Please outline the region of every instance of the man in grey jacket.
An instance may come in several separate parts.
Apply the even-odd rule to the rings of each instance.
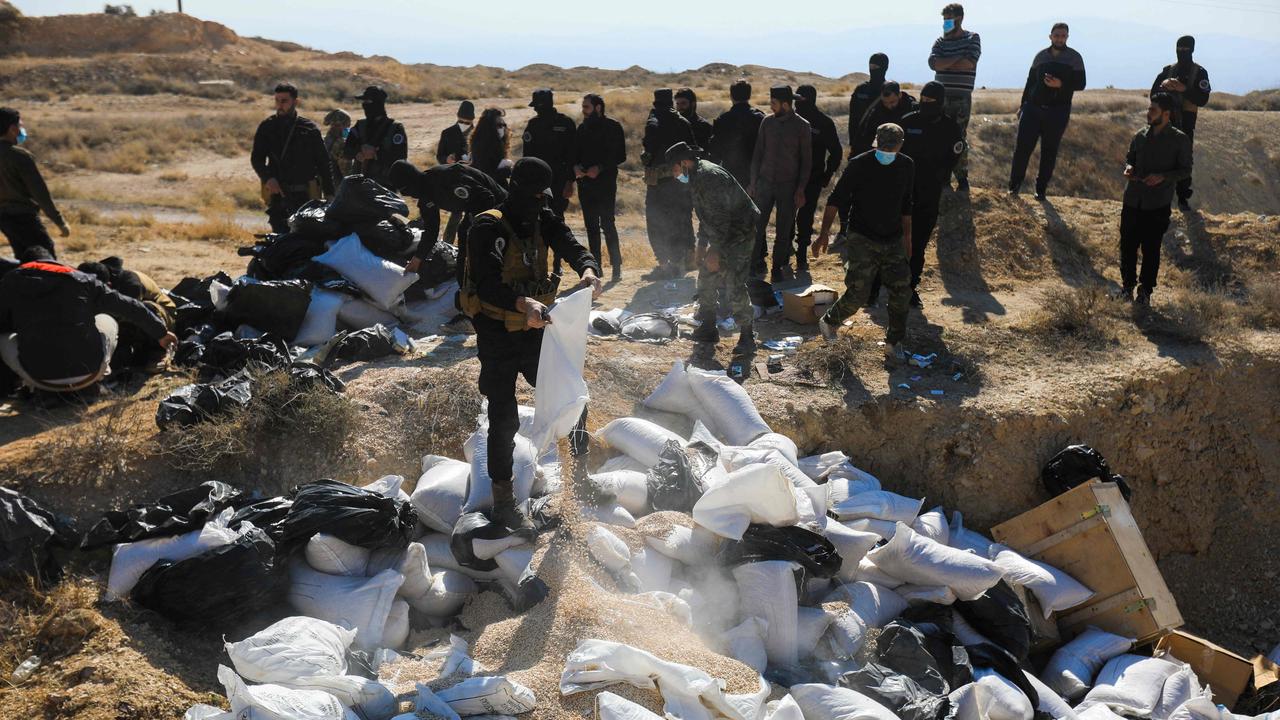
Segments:
[[[782,85],[770,89],[772,115],[766,116],[761,124],[752,160],[751,181],[748,191],[761,212],[757,230],[751,270],[754,276],[763,277],[765,273],[765,258],[768,253],[767,232],[770,217],[776,205],[777,213],[771,282],[779,282],[794,279],[794,272],[790,265],[797,209],[805,203],[805,186],[811,174],[812,160],[812,145],[810,124],[793,110],[794,96],[790,86]]]

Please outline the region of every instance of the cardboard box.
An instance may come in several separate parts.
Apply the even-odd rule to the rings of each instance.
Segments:
[[[1064,638],[1074,636],[1090,625],[1142,642],[1152,641],[1184,623],[1179,611],[1127,505],[1116,485],[1095,480],[1056,497],[1042,505],[992,528],[992,537],[1023,554],[1064,571],[1096,593],[1088,603],[1054,615]]]
[[[1272,684],[1280,681],[1280,666],[1273,662],[1263,655],[1257,655],[1252,661],[1254,685],[1255,690],[1259,690]]]
[[[839,297],[839,292],[827,286],[819,284],[814,284],[797,291],[783,292],[783,313],[786,318],[800,324],[816,324],[820,318],[826,311]]]
[[[1181,631],[1173,631],[1158,640],[1155,646],[1157,653],[1164,652],[1190,665],[1202,683],[1207,685],[1212,689],[1214,701],[1231,708],[1246,689],[1254,671],[1253,664],[1248,660],[1206,640]]]

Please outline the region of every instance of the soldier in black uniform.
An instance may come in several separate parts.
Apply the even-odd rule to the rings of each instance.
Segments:
[[[314,122],[297,114],[297,87],[288,83],[280,83],[274,88],[275,114],[261,122],[256,131],[250,158],[252,167],[262,182],[263,196],[267,204],[266,212],[272,231],[278,233],[288,232],[288,218],[307,201],[321,197],[332,197],[334,190],[333,170],[320,129]]]
[[[674,109],[673,93],[669,88],[654,91],[653,107],[647,119],[643,140],[642,161],[645,167],[646,197],[646,225],[647,235],[657,261],[657,267],[642,277],[650,280],[680,277],[688,270],[694,246],[694,236],[692,220],[693,207],[689,188],[673,177],[665,158],[667,149],[679,142],[695,144],[692,125]]]
[[[697,147],[704,148],[710,147],[713,135],[713,124],[699,115],[697,111],[697,100],[696,93],[690,88],[682,88],[674,93],[675,108],[681,116],[688,120],[692,128]]]
[[[386,110],[387,94],[380,86],[368,86],[356,99],[361,100],[365,117],[357,122],[347,138],[344,150],[345,157],[354,160],[353,172],[362,174],[384,185],[387,183],[387,173],[394,161],[407,159],[408,149],[407,136],[402,124],[388,117]]]
[[[850,97],[848,127],[848,135],[850,142],[850,158],[857,154],[854,149],[853,140],[857,135],[861,121],[872,104],[879,100],[885,82],[889,61],[887,55],[883,53],[876,53],[870,56],[869,65],[869,79],[859,84],[854,90]]]
[[[579,198],[592,255],[602,266],[601,241],[602,233],[608,250],[613,282],[621,279],[622,259],[617,228],[615,223],[618,168],[626,159],[625,136],[622,126],[615,119],[605,116],[605,100],[597,94],[587,94],[582,101],[583,120],[577,131],[577,157],[574,170],[579,186]]]
[[[470,101],[463,100],[460,104],[457,114],[457,122],[441,132],[436,152],[437,164],[442,165],[457,162],[468,162],[468,140],[475,117],[474,104]]]
[[[805,204],[797,211],[796,228],[797,236],[796,259],[796,273],[808,273],[807,251],[814,231],[813,224],[819,197],[823,189],[827,187],[842,161],[842,148],[834,121],[816,106],[817,91],[813,85],[801,85],[796,92],[797,99],[795,106],[796,113],[809,122],[812,139],[812,161],[810,177],[805,187]]]
[[[956,121],[942,112],[946,88],[938,81],[931,81],[922,88],[918,110],[903,117],[900,123],[905,135],[902,153],[915,162],[911,232],[912,246],[910,261],[912,296],[911,301],[912,307],[921,307],[922,303],[916,290],[922,274],[925,251],[938,220],[940,198],[951,172],[965,148],[963,135]]]
[[[532,533],[532,525],[516,504],[512,483],[513,441],[520,424],[514,383],[521,374],[531,386],[536,383],[543,330],[548,321],[548,309],[557,295],[559,276],[549,273],[549,252],[559,254],[581,277],[580,287],[590,285],[597,296],[600,291],[599,266],[588,250],[578,242],[563,221],[547,205],[553,180],[553,169],[541,159],[525,157],[516,162],[512,172],[511,191],[505,203],[476,217],[469,235],[469,248],[462,289],[462,305],[475,324],[480,364],[479,391],[488,399],[488,470],[493,483],[493,521],[519,534]]]
[[[551,205],[553,211],[562,219],[574,190],[574,173],[573,168],[575,160],[576,126],[570,118],[555,109],[553,92],[549,89],[534,90],[530,105],[537,113],[529,122],[523,134],[523,156],[542,159],[552,168],[553,176],[551,183],[553,197]]]
[[[730,86],[731,107],[714,120],[711,142],[708,149],[710,161],[729,171],[743,188],[748,187],[751,179],[751,163],[760,125],[765,116],[762,111],[750,105],[752,86],[744,80],[738,80]]]
[[[390,188],[417,200],[423,228],[423,238],[415,255],[406,266],[407,271],[416,272],[422,260],[427,257],[440,233],[441,211],[459,216],[461,221],[458,233],[459,265],[463,260],[469,227],[479,213],[496,207],[506,199],[507,193],[498,183],[482,171],[461,163],[434,166],[422,172],[408,161],[402,160],[395,163],[389,171]]]
[[[1171,94],[1176,105],[1173,115],[1173,126],[1180,129],[1194,145],[1194,134],[1199,109],[1207,105],[1212,91],[1207,71],[1192,60],[1196,40],[1191,36],[1184,36],[1178,39],[1176,47],[1177,62],[1164,67],[1156,77],[1151,89],[1151,97],[1161,92]],[[1191,176],[1178,182],[1176,190],[1180,211],[1190,211],[1189,199],[1192,195]]]

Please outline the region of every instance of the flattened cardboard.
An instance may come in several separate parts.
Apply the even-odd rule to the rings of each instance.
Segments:
[[[1207,640],[1182,631],[1175,630],[1159,639],[1155,646],[1157,652],[1164,652],[1190,665],[1202,683],[1209,685],[1212,690],[1215,701],[1231,708],[1245,690],[1254,672],[1254,665],[1248,660]]]

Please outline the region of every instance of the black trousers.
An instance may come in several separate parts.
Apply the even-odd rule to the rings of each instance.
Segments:
[[[514,439],[519,427],[518,403],[516,399],[515,386],[518,376],[523,376],[531,386],[536,386],[543,329],[508,332],[502,322],[485,316],[477,316],[473,320],[477,338],[477,352],[481,367],[479,378],[479,392],[487,398],[489,429],[487,443],[489,473],[493,482],[495,502],[512,498],[512,486]]]
[[[816,210],[821,193],[824,187],[820,178],[808,183],[805,188],[805,205],[797,210],[795,226],[796,230],[796,245],[795,250],[798,267],[807,267],[808,261],[807,252],[815,231],[814,227]]]
[[[1123,288],[1130,290],[1140,283],[1148,292],[1156,287],[1159,268],[1162,239],[1170,224],[1171,206],[1153,209],[1142,209],[1125,205],[1122,210],[1120,229],[1120,266]],[[1142,254],[1141,276],[1137,272],[1138,255],[1140,249]]]
[[[1011,189],[1019,189],[1024,180],[1030,158],[1038,141],[1040,145],[1040,156],[1039,171],[1035,186],[1037,193],[1044,193],[1053,174],[1061,141],[1069,123],[1071,106],[1043,106],[1027,103],[1022,106],[1011,170],[1009,185]]]
[[[16,258],[21,259],[26,249],[37,245],[45,247],[56,257],[54,243],[37,213],[5,213],[0,215],[0,231],[6,236]]]
[[[310,194],[306,190],[300,191],[286,191],[281,194],[272,196],[266,210],[270,226],[273,233],[285,233],[289,231],[289,219],[300,207],[311,199]]]
[[[620,270],[623,263],[618,232],[616,225],[616,207],[617,181],[616,176],[609,178],[598,178],[594,180],[584,180],[579,182],[579,199],[588,238],[589,248],[593,256],[603,267],[604,261],[601,244],[602,236],[608,251],[610,264],[615,271]]]
[[[670,177],[665,177],[658,180],[656,185],[647,186],[645,208],[647,235],[658,265],[669,263],[685,266],[693,250],[695,241],[692,218],[693,209],[691,193],[688,186]]]
[[[1194,145],[1194,136],[1195,128],[1197,123],[1198,113],[1182,112],[1177,126],[1186,134],[1193,147]],[[1190,176],[1177,183],[1176,189],[1177,197],[1181,200],[1189,200],[1193,193],[1192,186],[1192,179]]]

